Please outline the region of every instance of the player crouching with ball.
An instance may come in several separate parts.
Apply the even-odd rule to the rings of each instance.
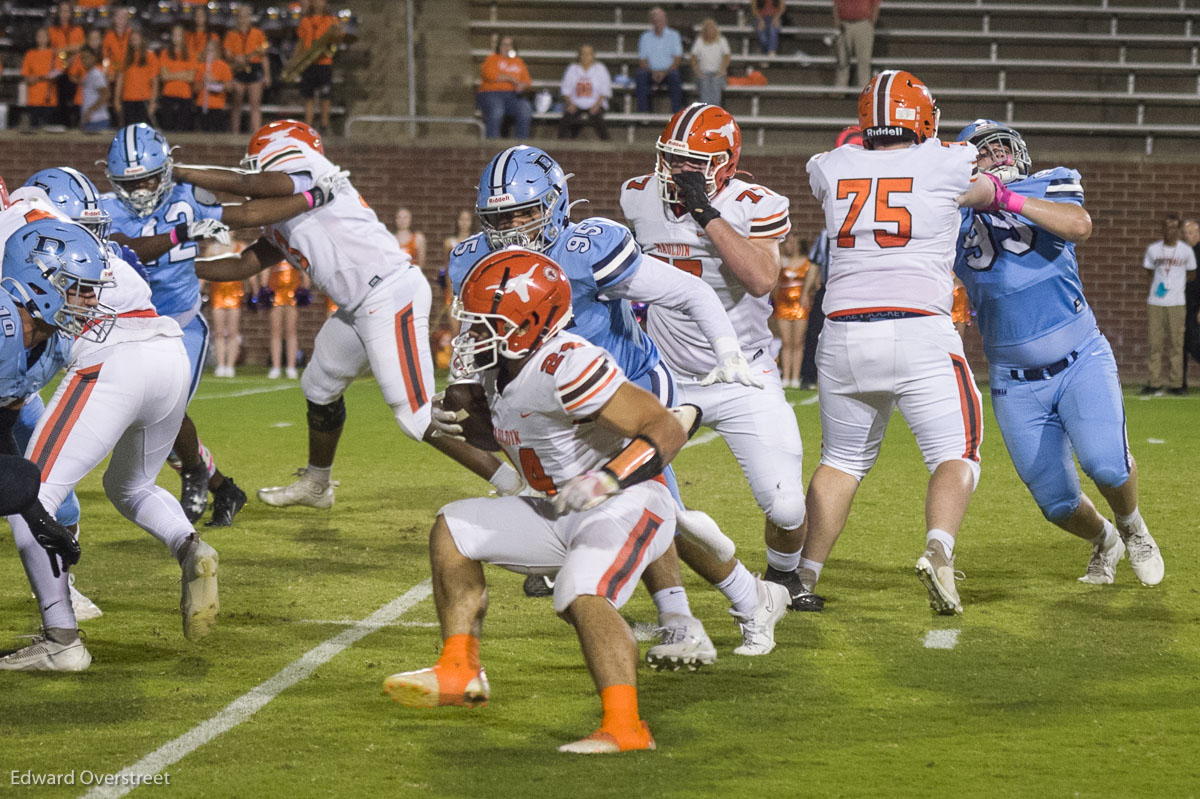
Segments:
[[[384,681],[384,692],[409,707],[485,705],[490,689],[479,659],[479,636],[488,601],[482,563],[490,563],[521,573],[555,575],[554,608],[575,629],[603,706],[603,721],[596,733],[558,748],[565,753],[605,753],[656,748],[648,727],[639,717],[636,684],[638,650],[633,634],[617,610],[631,597],[644,568],[667,551],[675,530],[675,505],[660,473],[695,428],[694,407],[687,407],[689,430],[651,394],[630,383],[606,351],[573,334],[561,332],[572,317],[570,284],[557,264],[542,254],[512,247],[487,255],[468,273],[453,311],[464,331],[455,339],[452,372],[455,380],[474,375],[479,382],[453,384],[433,417],[442,434],[463,438],[478,447],[504,451],[523,472],[528,484],[548,497],[475,498],[454,502],[441,509],[430,535],[433,590],[444,643],[441,657],[432,668],[392,675]]]

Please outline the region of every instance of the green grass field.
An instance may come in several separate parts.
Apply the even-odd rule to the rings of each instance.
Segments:
[[[196,645],[183,640],[178,612],[178,568],[161,545],[119,517],[103,497],[98,472],[81,484],[83,560],[76,569],[79,587],[104,609],[103,618],[83,624],[95,662],[83,675],[6,673],[0,677],[0,796],[80,796],[86,774],[115,774],[221,713],[226,707],[340,633],[363,636],[238,723],[192,751],[187,741],[173,749],[169,787],[138,787],[133,796],[206,797],[548,797],[844,796],[1183,797],[1200,795],[1200,525],[1197,517],[1200,398],[1127,399],[1130,444],[1141,468],[1143,512],[1164,553],[1168,576],[1158,588],[1144,588],[1122,562],[1116,586],[1079,585],[1089,549],[1044,521],[1015,474],[989,411],[983,451],[983,476],[956,549],[965,613],[961,618],[934,617],[911,567],[923,546],[923,492],[927,476],[912,437],[897,417],[878,465],[861,490],[849,525],[822,577],[824,614],[790,614],[777,628],[778,648],[766,658],[737,658],[730,651],[740,640],[720,594],[689,575],[690,601],[720,650],[716,665],[698,674],[640,673],[641,704],[660,751],[591,759],[557,754],[554,746],[594,730],[600,711],[571,630],[555,617],[548,601],[524,598],[520,576],[489,568],[492,600],[481,653],[494,691],[485,709],[412,710],[393,704],[379,693],[386,674],[433,664],[439,645],[433,603],[419,587],[393,621],[375,630],[354,625],[427,579],[426,535],[439,505],[483,492],[487,486],[436,453],[401,436],[372,382],[360,380],[347,394],[349,417],[334,476],[342,482],[333,511],[272,510],[252,499],[233,527],[205,535],[221,554],[222,615],[215,633]],[[248,491],[280,482],[305,461],[304,405],[298,387],[258,376],[204,382],[191,413],[222,468]],[[676,460],[685,499],[721,522],[752,571],[764,568],[761,517],[730,454],[720,440],[690,446]],[[36,609],[10,538],[0,540],[0,648],[13,649],[36,624]],[[812,472],[821,439],[814,393],[791,391]],[[75,785],[28,788],[12,779],[75,771]],[[623,612],[633,622],[653,622],[653,605],[641,590]],[[954,648],[927,648],[927,634],[959,630]],[[165,470],[161,483],[177,492],[178,479]]]

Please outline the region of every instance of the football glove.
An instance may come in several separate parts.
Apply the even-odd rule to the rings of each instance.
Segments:
[[[27,522],[36,541],[47,551],[54,577],[58,577],[79,561],[81,553],[80,547],[73,533],[50,515],[40,501],[36,501],[19,515]]]
[[[213,219],[202,219],[194,221],[182,223],[175,227],[175,234],[180,243],[210,239],[215,239],[220,243],[227,246],[231,244],[230,228],[220,221]]]
[[[336,194],[346,191],[350,186],[348,179],[350,172],[335,167],[335,169],[317,178],[309,191],[309,195],[312,203],[311,207],[315,208],[330,202]]]
[[[466,442],[464,431],[460,423],[467,418],[469,414],[465,408],[457,411],[451,411],[443,408],[442,404],[445,396],[444,391],[432,396],[431,422],[434,428],[433,436],[446,437]]]
[[[585,511],[596,506],[620,490],[616,477],[604,470],[592,470],[573,478],[553,496],[552,503],[556,512],[561,513]]]
[[[730,338],[721,338],[714,342],[714,350],[717,355],[718,363],[698,385],[705,386],[718,382],[727,383],[738,383],[749,387],[762,388],[763,384],[753,376],[749,364],[745,359],[735,341]]]
[[[703,228],[712,221],[722,216],[711,204],[707,195],[707,182],[703,173],[695,171],[686,171],[673,174],[672,180],[676,187],[678,195],[686,209],[697,223]]]

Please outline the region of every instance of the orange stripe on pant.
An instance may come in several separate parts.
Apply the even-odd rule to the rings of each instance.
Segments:
[[[429,400],[423,381],[415,329],[415,319],[411,302],[395,315],[395,334],[401,366],[405,376],[405,385],[411,409],[414,414]]]
[[[973,379],[968,365],[964,358],[950,354],[960,395],[960,402],[966,436],[966,444],[963,458],[979,461],[978,453],[981,435],[982,417],[980,401],[974,390]]]
[[[45,425],[31,455],[31,460],[38,466],[43,482],[47,479],[60,452],[73,427],[78,420],[83,408],[96,384],[102,365],[97,365],[78,370],[62,395],[62,399]]]
[[[647,549],[650,540],[662,524],[662,519],[647,509],[630,533],[616,558],[602,577],[598,586],[599,594],[614,602],[622,589],[636,570]]]

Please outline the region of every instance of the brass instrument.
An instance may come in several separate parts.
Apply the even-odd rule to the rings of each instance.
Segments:
[[[332,56],[335,52],[344,35],[339,25],[333,25],[307,49],[293,55],[283,67],[280,76],[281,82],[298,82],[302,73],[310,66],[325,56]]]

